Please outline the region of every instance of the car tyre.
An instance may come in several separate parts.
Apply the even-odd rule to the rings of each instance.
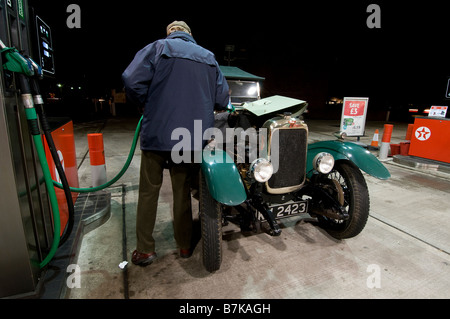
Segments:
[[[329,233],[333,237],[337,239],[344,239],[353,237],[357,235],[364,229],[369,215],[370,203],[368,188],[364,177],[360,170],[353,163],[346,161],[337,161],[334,168],[328,175],[328,178],[332,179],[334,183],[336,180],[339,185],[336,192],[336,197],[340,196],[339,192],[343,192],[344,200],[344,206],[350,216],[347,221],[339,221],[323,216],[318,216],[319,225]]]
[[[203,263],[206,270],[210,272],[216,271],[220,268],[222,260],[222,205],[214,199],[211,195],[206,184],[206,181],[202,171],[200,171],[200,198],[199,202],[200,210],[200,219],[202,240]]]

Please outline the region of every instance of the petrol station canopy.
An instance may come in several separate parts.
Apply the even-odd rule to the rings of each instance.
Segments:
[[[229,66],[220,66],[220,68],[222,72],[227,79],[251,80],[256,81],[262,81],[266,78],[251,74],[238,68],[239,67]]]

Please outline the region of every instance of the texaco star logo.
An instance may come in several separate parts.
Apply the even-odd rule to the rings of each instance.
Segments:
[[[415,131],[415,136],[418,140],[423,141],[424,141],[430,138],[431,134],[431,133],[430,129],[424,126],[420,127]]]

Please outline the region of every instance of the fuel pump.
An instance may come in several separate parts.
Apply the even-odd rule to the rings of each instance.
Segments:
[[[64,181],[65,174],[63,169],[58,167],[59,161],[48,126],[43,106],[44,102],[40,94],[40,86],[43,70],[48,78],[54,74],[53,53],[49,35],[49,29],[41,19],[37,25],[42,46],[42,54],[36,54],[38,63],[25,54],[31,53],[29,9],[27,0],[0,0],[0,156],[1,172],[0,197],[0,245],[4,258],[0,258],[0,298],[25,293],[31,293],[38,287],[39,279],[42,275],[41,271],[51,260],[60,246],[70,234],[73,225],[71,216],[73,207],[71,192],[83,193],[94,192],[110,186],[122,176],[130,165],[139,136],[142,118],[137,127],[127,161],[121,171],[110,181],[98,187],[92,188],[70,188]],[[60,214],[61,209],[58,205],[55,187],[63,189],[69,208],[69,219],[62,235]],[[52,180],[48,159],[45,152],[41,129],[45,135],[50,152],[61,180],[61,184]]]
[[[59,245],[60,241],[59,232],[60,234],[60,223],[59,208],[50,172],[46,158],[40,132],[37,114],[34,105],[32,93],[29,81],[29,77],[40,76],[40,67],[30,58],[26,58],[19,53],[17,49],[8,47],[0,40],[0,46],[1,52],[4,56],[6,62],[2,65],[4,69],[13,72],[17,74],[20,85],[21,95],[22,101],[25,108],[25,112],[31,134],[35,145],[42,171],[44,175],[45,183],[49,195],[54,221],[54,231],[53,242],[49,253],[45,259],[39,264],[40,268],[44,267],[53,257]],[[36,100],[39,101],[39,95],[36,95]],[[34,83],[35,90],[37,87],[37,83]],[[62,170],[62,175],[65,175]]]

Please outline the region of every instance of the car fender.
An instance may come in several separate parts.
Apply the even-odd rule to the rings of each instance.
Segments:
[[[224,151],[220,149],[211,150],[205,149],[203,153],[201,168],[203,174],[205,178],[207,187],[211,195],[216,201],[229,206],[234,206],[239,205],[247,199],[247,195],[239,172],[231,157]]]
[[[362,170],[370,175],[382,180],[388,179],[391,175],[385,166],[371,153],[363,147],[355,143],[336,140],[329,141],[322,141],[309,144],[307,154],[307,173],[309,178],[313,172],[313,160],[316,155],[321,152],[329,152],[336,160],[348,160],[352,162]]]

